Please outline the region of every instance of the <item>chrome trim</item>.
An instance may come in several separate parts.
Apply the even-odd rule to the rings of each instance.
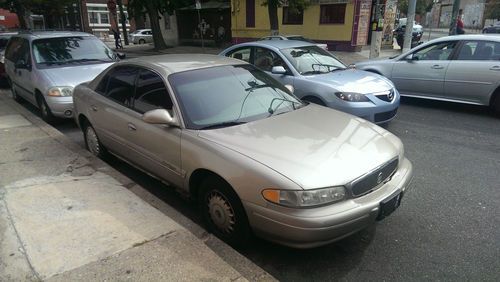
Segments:
[[[381,165],[377,167],[357,178],[346,185],[345,186],[350,193],[350,197],[356,198],[362,196],[380,188],[382,186],[389,181],[397,170],[399,166],[399,157],[395,157]],[[396,165],[394,169],[389,173],[387,177],[382,180],[381,182],[360,194],[354,194],[353,189],[352,191],[353,186],[375,173],[381,170],[387,166],[393,163],[395,161],[396,161]]]

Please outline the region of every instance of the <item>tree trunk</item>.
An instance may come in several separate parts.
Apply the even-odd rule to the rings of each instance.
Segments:
[[[19,25],[20,29],[26,29],[28,28],[25,17],[26,13],[25,7],[22,4],[19,0],[15,0],[17,1],[13,1],[14,7],[14,9],[18,17],[19,22],[20,26]]]
[[[278,0],[269,0],[268,3],[268,11],[270,23],[270,31],[271,35],[278,35],[279,33],[278,17],[277,13],[278,5]]]
[[[147,1],[146,3],[146,7],[149,17],[152,31],[153,35],[154,47],[157,50],[164,49],[168,48],[163,38],[161,31],[159,20],[159,13],[153,2],[154,1]]]

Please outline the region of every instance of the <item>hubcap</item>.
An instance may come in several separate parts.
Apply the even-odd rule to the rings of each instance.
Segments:
[[[230,204],[223,195],[216,191],[212,191],[207,199],[210,218],[216,227],[222,232],[226,234],[230,234],[234,231],[235,219],[235,214]]]
[[[42,101],[40,101],[40,107],[42,115],[46,117],[48,116],[48,110],[45,103]]]
[[[90,152],[96,156],[99,155],[100,151],[99,141],[95,132],[91,126],[88,126],[86,130],[86,139],[88,148]]]

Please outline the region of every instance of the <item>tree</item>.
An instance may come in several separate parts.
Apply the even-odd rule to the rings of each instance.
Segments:
[[[486,3],[484,19],[500,19],[500,0],[490,0]]]
[[[431,11],[433,4],[433,0],[418,0],[416,3],[416,8],[415,13],[421,15],[425,15],[425,13]],[[407,15],[408,7],[408,0],[398,0],[398,10],[403,13]]]
[[[270,24],[270,29],[271,35],[279,34],[279,29],[278,16],[277,12],[279,7],[286,3],[291,11],[303,11],[309,6],[310,2],[309,0],[290,0],[286,1],[280,0],[267,0],[261,5],[268,6],[268,12]]]
[[[189,5],[193,1],[183,0],[129,0],[127,9],[129,14],[129,17],[134,18],[140,17],[146,14],[150,17],[149,18],[153,35],[153,39],[154,45],[156,50],[168,48],[164,40],[161,32],[159,20],[161,19],[160,14],[166,13],[169,15],[173,14],[174,10],[181,7]]]

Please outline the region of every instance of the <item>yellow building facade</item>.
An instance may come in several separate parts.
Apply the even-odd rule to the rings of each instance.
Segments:
[[[285,35],[302,35],[315,41],[321,43],[327,43],[330,50],[356,51],[366,44],[370,23],[371,0],[312,0],[310,6],[299,15],[295,13],[290,16],[286,6],[278,8],[279,33]],[[231,23],[233,43],[239,43],[253,40],[270,35],[270,26],[267,6],[263,6],[264,0],[231,0]]]

